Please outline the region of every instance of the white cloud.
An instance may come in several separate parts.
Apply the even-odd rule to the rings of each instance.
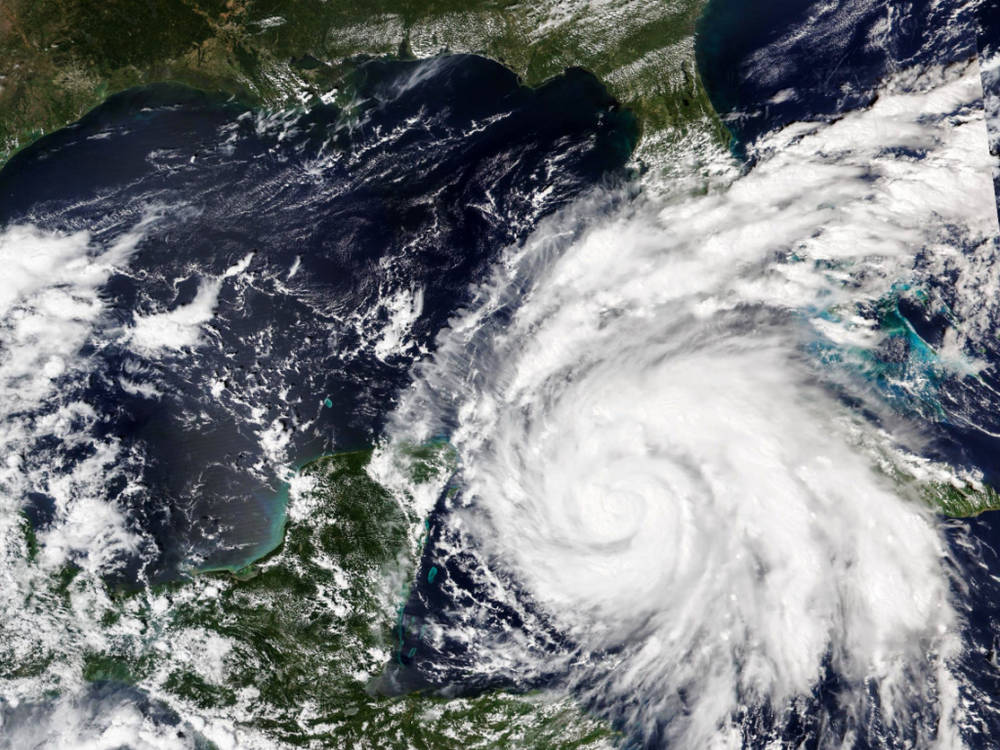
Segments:
[[[541,228],[443,337],[435,364],[424,369],[397,416],[395,434],[405,443],[428,438],[452,422],[469,510],[456,512],[451,523],[501,580],[507,569],[580,650],[565,657],[570,678],[601,702],[618,695],[629,728],[652,733],[660,721],[679,748],[739,745],[734,719],[745,705],[768,704],[780,713],[810,694],[822,677],[827,656],[848,686],[846,705],[860,721],[875,689],[885,722],[921,744],[957,745],[958,693],[948,660],[958,652],[958,619],[941,562],[946,547],[930,511],[903,498],[862,443],[895,439],[866,425],[816,383],[838,375],[803,356],[802,344],[818,338],[872,348],[882,339],[855,312],[888,293],[896,282],[953,276],[964,294],[952,356],[962,358],[962,340],[986,333],[983,284],[997,282],[992,240],[997,228],[978,72],[975,65],[928,72],[916,94],[890,83],[874,107],[828,125],[798,124],[763,142],[759,166],[720,193],[661,206],[643,203],[596,220],[587,204]],[[469,643],[482,643],[480,667],[525,677],[554,667],[555,655],[538,664],[520,637],[496,642],[469,626]],[[550,239],[580,220],[594,224],[560,252]],[[514,312],[511,324],[493,328],[488,314],[506,303]],[[916,705],[929,709],[924,724],[907,712]]]
[[[203,328],[214,317],[223,283],[226,279],[238,276],[246,271],[253,257],[252,252],[228,269],[219,277],[203,280],[193,300],[172,310],[145,315],[134,313],[134,325],[126,331],[126,339],[138,353],[153,355],[166,351],[178,351],[195,348],[200,344]]]

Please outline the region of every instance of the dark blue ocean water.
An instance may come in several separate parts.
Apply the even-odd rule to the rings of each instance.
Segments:
[[[572,70],[536,92],[521,88],[510,71],[477,57],[456,56],[418,63],[371,61],[358,72],[349,109],[329,105],[267,118],[233,101],[173,86],[150,86],[114,97],[75,125],[49,136],[17,156],[0,174],[0,228],[24,221],[65,232],[87,227],[102,242],[112,242],[152,210],[159,215],[129,266],[102,289],[114,325],[127,330],[137,313],[176,309],[193,300],[199,286],[252,252],[251,284],[224,281],[217,309],[198,350],[148,357],[108,334],[87,344],[98,365],[86,379],[61,382],[64,398],[84,400],[102,415],[98,432],[120,438],[137,456],[133,472],[147,490],[137,497],[111,485],[107,499],[125,502],[133,522],[151,535],[156,547],[129,565],[126,577],[171,578],[194,559],[200,568],[238,566],[268,550],[280,536],[284,509],[279,478],[262,462],[258,431],[277,420],[289,434],[291,461],[371,444],[413,365],[502,247],[523,237],[543,217],[601,180],[619,176],[635,142],[636,124],[589,74]],[[854,2],[711,0],[699,27],[697,61],[713,102],[733,131],[740,154],[765,132],[794,120],[828,118],[871,102],[877,81],[896,68],[965,59],[977,50],[973,11],[927,0],[897,3]],[[1000,694],[997,660],[1000,590],[990,574],[1000,569],[1000,526],[990,514],[951,526],[952,558],[969,605],[967,671],[986,694]],[[495,628],[523,626],[511,602],[521,596],[512,581],[506,605],[476,587],[474,556],[431,574],[444,546],[457,546],[435,519],[445,512],[441,497],[414,588],[401,613],[417,624],[451,607],[489,609]],[[459,639],[432,647],[412,628],[402,630],[397,688],[441,687],[461,693],[505,684],[503,676],[465,672],[470,663]],[[809,749],[826,736],[859,731],[856,747],[878,747],[883,737],[877,716],[867,728],[836,725],[837,679],[833,676],[814,690],[815,721],[783,721],[764,711],[747,722],[745,745],[758,748],[775,735]],[[387,298],[421,288],[424,302],[405,349],[380,357],[370,345],[388,319]],[[943,425],[939,456],[978,466],[1000,477],[1000,444],[986,433]],[[33,461],[71,462],[85,459],[87,447],[53,433],[32,446]],[[930,342],[942,335],[942,322],[902,303],[899,313]],[[533,624],[538,650],[572,648],[558,632]],[[50,522],[51,498],[28,497],[35,524]],[[120,375],[163,393],[155,399],[122,389]],[[994,41],[990,14],[979,31],[980,46]],[[457,582],[450,601],[441,596],[444,581]],[[225,384],[218,397],[209,393],[212,380]],[[541,674],[537,685],[559,678]],[[594,706],[614,716],[615,706]]]
[[[733,132],[733,152],[753,165],[753,145],[763,135],[798,120],[827,120],[873,103],[879,84],[891,73],[969,60],[981,48],[1000,47],[1000,2],[970,3],[901,2],[784,0],[766,3],[737,0],[711,0],[698,26],[697,60],[711,100]],[[490,662],[458,627],[453,638],[448,632],[455,612],[496,634],[529,630],[537,662],[544,665],[546,652],[573,653],[574,645],[545,622],[513,580],[504,579],[504,601],[491,597],[481,565],[460,532],[446,527],[447,497],[443,495],[433,515],[421,568],[401,611],[397,660],[387,673],[388,690],[438,687],[450,692],[472,692],[499,685],[529,688],[560,680],[558,674],[539,673],[527,681],[512,680],[478,667]],[[1000,513],[988,513],[974,519],[947,522],[948,564],[955,572],[955,598],[964,604],[966,648],[959,669],[968,677],[970,706],[1000,692],[1000,588],[993,576],[1000,575]],[[827,676],[800,705],[792,717],[748,704],[745,716],[736,717],[744,727],[743,747],[763,748],[778,740],[786,747],[905,747],[914,737],[888,730],[875,699],[865,725],[859,725],[837,705],[846,686],[831,667]],[[928,457],[982,470],[989,481],[1000,486],[1000,409],[1000,348],[984,341],[984,352],[992,364],[977,382],[941,379],[936,385],[941,421],[926,428],[937,436],[928,447]],[[887,384],[893,379],[894,358],[916,347],[940,345],[951,322],[944,312],[923,308],[902,297],[883,311],[882,326],[909,330],[908,339],[892,337],[892,346],[874,356]],[[972,708],[973,721],[983,722],[968,738],[972,747],[995,747],[1000,728],[996,715]],[[665,732],[621,726],[636,747],[663,748]],[[934,721],[926,706],[913,706],[915,724]],[[611,717],[621,715],[619,706],[596,704],[591,707]],[[433,641],[420,637],[427,622],[441,628]],[[536,619],[526,628],[524,613]],[[664,730],[673,717],[662,717]]]
[[[753,145],[762,135],[795,121],[828,119],[869,104],[876,97],[879,83],[898,71],[914,71],[974,59],[981,48],[986,54],[1000,44],[1000,10],[995,2],[942,3],[927,0],[899,3],[847,0],[835,4],[816,0],[782,0],[764,5],[740,0],[710,0],[698,25],[696,52],[700,71],[712,101],[733,132],[733,150],[753,163]],[[976,382],[958,377],[950,379],[927,373],[937,389],[934,407],[946,416],[933,427],[937,437],[928,448],[928,457],[982,470],[991,483],[1000,485],[1000,416],[994,395],[1000,388],[1000,347],[985,340],[974,354],[991,363]],[[884,329],[900,326],[910,332],[908,336],[894,336],[885,351],[877,353],[873,371],[883,374],[886,385],[900,376],[899,362],[911,362],[918,347],[938,348],[952,324],[947,311],[957,305],[956,292],[946,278],[928,280],[948,307],[932,310],[900,295],[880,322]],[[1000,82],[983,80],[988,94],[1000,95]],[[995,117],[988,120],[997,142],[998,124]],[[915,258],[923,248],[913,247]]]
[[[927,0],[888,2],[868,0],[774,0],[764,3],[747,0],[709,0],[697,26],[696,55],[699,71],[713,105],[732,132],[736,151],[740,154],[763,134],[794,121],[824,119],[870,104],[879,81],[894,71],[967,59],[976,53],[976,11],[974,3],[944,3]]]
[[[710,0],[698,26],[697,53],[699,69],[713,103],[732,131],[734,153],[753,162],[753,145],[760,136],[795,121],[830,119],[873,102],[879,82],[894,72],[968,60],[1000,52],[1000,2],[963,3],[905,2],[778,0],[767,4],[736,0]],[[961,669],[978,695],[968,692],[973,720],[983,724],[965,738],[971,747],[996,748],[1000,727],[993,712],[975,710],[984,697],[1000,694],[1000,589],[996,577],[1000,571],[1000,513],[990,512],[975,518],[948,523],[949,562],[955,573],[955,597],[964,604],[966,650],[961,658]],[[955,380],[938,382],[938,404],[944,416],[932,429],[939,436],[928,448],[929,457],[981,470],[994,486],[1000,485],[1000,442],[997,438],[1000,412],[1000,346],[984,341],[978,353],[991,364],[977,382]],[[745,747],[761,747],[769,734],[801,747],[817,747],[853,731],[855,738],[846,746],[873,749],[904,741],[883,734],[878,716],[872,714],[868,727],[837,725],[836,678],[832,675],[828,683],[815,686],[816,722],[794,720],[785,727],[765,713],[750,724],[756,729],[744,737]],[[915,340],[906,345],[940,344],[950,323],[946,316],[900,300],[885,327],[903,321]],[[984,78],[986,98],[1000,96],[1000,81]],[[994,144],[1000,142],[1000,122],[986,110]]]
[[[101,290],[111,316],[103,330],[128,330],[136,314],[174,310],[192,301],[201,286],[252,253],[247,281],[224,278],[215,312],[197,349],[149,355],[110,333],[95,335],[82,354],[96,358],[90,377],[60,382],[63,399],[89,403],[100,416],[96,437],[116,436],[135,460],[130,472],[108,487],[108,500],[125,504],[132,522],[151,536],[155,544],[129,563],[123,576],[173,577],[183,568],[239,567],[277,545],[284,520],[283,484],[262,456],[259,432],[276,421],[288,438],[290,462],[373,443],[415,358],[433,347],[434,336],[501,248],[524,237],[537,220],[600,181],[620,174],[638,136],[636,123],[586,71],[569,70],[536,91],[520,86],[513,72],[475,56],[447,56],[421,62],[369,61],[349,81],[350,107],[327,105],[267,117],[230,100],[173,85],[147,86],[114,96],[78,122],[21,151],[0,173],[0,228],[26,222],[58,231],[90,230],[98,243],[109,244],[151,213],[157,215],[130,264]],[[373,347],[390,318],[393,295],[420,291],[424,301],[403,348],[380,352]],[[85,459],[94,449],[66,434],[49,434],[25,451],[34,460],[66,465]],[[39,527],[51,521],[52,500],[38,493],[29,498],[28,512]],[[123,389],[122,379],[155,387],[158,397]],[[132,479],[144,489],[139,494],[124,491]],[[212,381],[224,384],[213,396]]]

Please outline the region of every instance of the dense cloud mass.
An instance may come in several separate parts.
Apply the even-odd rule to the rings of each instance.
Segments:
[[[1000,430],[1000,237],[996,200],[1000,59],[992,42],[974,49],[976,2],[804,2],[780,25],[781,1],[749,21],[732,0],[719,24],[750,31],[722,49],[713,101],[738,137],[726,152],[706,120],[647,140],[642,160],[662,149],[663,164],[629,161],[637,124],[589,73],[576,69],[532,90],[499,64],[468,55],[361,64],[352,102],[265,114],[171,85],[132,90],[20,155],[0,176],[0,661],[0,745],[163,748],[401,747],[459,744],[458,725],[485,748],[580,734],[626,748],[977,748],[995,745],[1000,582],[991,520],[948,520],[935,504],[950,493],[996,500]]]
[[[444,516],[450,530],[435,553],[446,567],[469,568],[478,588],[533,619],[541,612],[571,644],[559,650],[566,678],[648,742],[669,741],[684,747],[731,746],[796,722],[822,729],[822,742],[961,746],[961,728],[970,726],[951,664],[961,649],[959,604],[952,597],[939,521],[907,492],[899,474],[946,480],[954,469],[918,458],[936,379],[912,369],[903,389],[885,390],[868,377],[892,333],[870,311],[901,285],[962,289],[953,327],[927,368],[959,379],[978,370],[967,341],[984,336],[992,311],[973,290],[997,278],[993,239],[997,231],[978,66],[963,64],[887,80],[875,106],[828,124],[796,124],[760,142],[758,166],[718,193],[658,207],[642,200],[593,216],[585,202],[511,254],[476,304],[447,331],[435,363],[422,368],[396,428],[404,443],[449,429],[460,456],[461,499]],[[455,610],[439,616],[437,637],[473,644],[465,678],[500,670],[522,684],[553,668],[550,647],[486,624],[493,606],[469,603],[451,582]],[[515,587],[507,600],[497,578]]]

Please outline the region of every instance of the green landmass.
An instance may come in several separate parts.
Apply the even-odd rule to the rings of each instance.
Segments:
[[[931,483],[924,488],[923,493],[925,500],[945,515],[956,517],[972,517],[988,511],[1000,510],[1000,493],[990,485],[980,484],[975,485],[968,483],[957,485],[942,483]]]
[[[941,515],[957,518],[972,517],[988,511],[1000,510],[1000,493],[991,484],[970,478],[964,478],[954,475],[943,478],[929,478],[905,463],[897,460],[889,453],[879,450],[876,464],[880,472],[894,483],[900,495],[916,503],[923,503]]]
[[[437,497],[447,488],[457,461],[446,441],[399,450],[395,457],[402,491],[377,482],[368,470],[373,454],[367,450],[322,457],[301,469],[313,487],[292,497],[283,545],[265,558],[236,573],[204,573],[189,580],[143,589],[116,590],[71,564],[60,568],[26,598],[25,607],[32,617],[0,620],[0,679],[52,695],[75,688],[66,681],[67,665],[76,665],[79,683],[132,685],[186,717],[227,722],[287,747],[423,749],[495,748],[557,750],[610,748],[620,739],[609,723],[586,712],[567,695],[492,692],[453,699],[426,693],[385,695],[382,674],[397,661],[401,627],[407,629],[407,644],[414,643],[417,625],[397,616],[418,566],[427,525],[414,500],[418,493]],[[971,515],[1000,506],[1000,494],[986,486],[918,482],[894,472],[902,490],[913,489],[942,513],[955,516]],[[37,563],[27,526],[23,558],[34,567]],[[29,620],[33,627],[22,633],[16,627]],[[39,622],[51,624],[49,631],[35,629]]]
[[[71,563],[47,574],[38,560],[39,545],[29,522],[24,524],[25,597],[22,617],[0,622],[0,679],[25,696],[72,694],[83,684],[131,684],[186,716],[214,718],[291,746],[345,748],[605,748],[616,743],[610,724],[588,714],[566,695],[494,693],[450,699],[428,694],[383,695],[378,682],[408,624],[396,614],[416,571],[424,525],[409,502],[371,480],[366,469],[371,451],[321,458],[301,470],[316,480],[308,516],[289,519],[280,548],[240,571],[203,574],[181,583],[121,592]],[[693,29],[704,0],[624,0],[615,4],[569,0],[518,3],[505,0],[157,0],[0,0],[0,163],[41,136],[74,121],[110,95],[134,86],[167,80],[230,94],[249,105],[272,109],[307,105],[330,93],[366,57],[423,58],[446,52],[478,53],[507,65],[529,85],[537,85],[573,65],[596,73],[618,100],[635,111],[647,137],[655,132],[671,140],[695,131],[723,144],[729,139],[703,91],[694,63]],[[404,450],[412,487],[445,482],[455,463],[446,442]]]
[[[6,0],[0,3],[0,162],[42,135],[73,121],[114,92],[155,81],[176,81],[204,89],[225,91],[255,106],[278,107],[307,103],[330,91],[358,62],[358,56],[428,57],[441,52],[474,52],[498,60],[517,72],[528,85],[536,85],[574,65],[597,74],[620,101],[636,112],[645,131],[680,135],[695,127],[724,143],[728,137],[710,104],[696,72],[693,42],[694,26],[705,0],[625,0],[615,3],[561,0],[524,3],[508,0],[222,0]]]
[[[416,569],[423,524],[406,497],[398,497],[369,477],[370,450],[321,458],[301,470],[316,479],[308,518],[289,520],[282,545],[264,559],[234,573],[215,573],[151,590],[115,593],[71,565],[63,568],[23,606],[68,637],[57,643],[36,632],[0,629],[0,679],[34,681],[53,693],[65,688],[65,664],[72,664],[83,682],[132,684],[188,715],[224,718],[292,746],[362,748],[599,748],[615,744],[614,730],[564,696],[520,695],[498,692],[453,700],[421,693],[394,697],[379,693],[378,680],[398,643],[397,608]],[[597,74],[617,98],[637,113],[646,136],[663,133],[667,141],[696,129],[722,144],[729,138],[706,97],[694,65],[693,33],[704,0],[625,0],[615,3],[552,0],[529,4],[498,0],[175,0],[0,0],[0,163],[38,137],[77,119],[112,93],[137,85],[166,80],[229,93],[252,105],[275,108],[307,104],[337,86],[363,56],[427,57],[444,51],[478,53],[502,62],[533,86],[574,65]],[[1000,508],[1000,494],[989,486],[928,484],[915,492],[947,516],[968,516]],[[415,447],[408,454],[412,485],[443,484],[455,464],[446,443]],[[85,601],[102,633],[87,637],[75,630]],[[39,546],[30,523],[24,522],[25,563],[35,567]]]
[[[60,639],[4,639],[0,644],[0,679],[38,680],[33,687],[54,694],[64,689],[66,664],[76,664],[81,683],[132,685],[185,716],[227,722],[287,746],[326,748],[563,750],[612,747],[617,736],[606,722],[589,715],[565,695],[493,693],[451,699],[424,693],[384,695],[381,678],[387,663],[395,663],[399,624],[395,613],[417,568],[426,521],[418,517],[410,490],[393,493],[369,476],[370,450],[326,456],[305,466],[301,474],[314,480],[312,489],[292,500],[307,504],[299,513],[293,506],[282,547],[238,574],[218,572],[148,589],[114,590],[86,575],[58,572],[33,594],[32,610],[45,611]],[[443,490],[455,468],[451,446],[441,441],[399,452],[402,482],[414,492]],[[100,626],[88,635],[77,630],[82,620]]]

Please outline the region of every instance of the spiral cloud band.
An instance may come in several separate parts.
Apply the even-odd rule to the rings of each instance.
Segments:
[[[952,661],[960,650],[961,611],[946,571],[947,548],[935,516],[889,476],[879,458],[892,454],[930,472],[939,470],[916,458],[929,391],[917,376],[901,382],[896,401],[865,380],[856,362],[885,344],[887,334],[867,312],[902,283],[966,291],[932,367],[941,372],[976,373],[965,343],[981,334],[991,310],[967,290],[995,277],[992,242],[997,230],[978,67],[971,63],[888,80],[875,106],[828,124],[800,123],[773,134],[760,144],[758,165],[720,191],[655,206],[655,199],[581,202],[513,251],[474,303],[441,338],[435,362],[422,368],[395,421],[395,439],[408,443],[446,432],[459,455],[460,492],[446,513],[454,554],[439,565],[459,567],[471,548],[489,577],[512,582],[573,645],[563,664],[568,684],[619,718],[627,734],[674,747],[740,746],[749,721],[775,734],[800,715],[827,722],[822,741],[838,746],[864,736],[891,744],[959,746],[965,726]],[[501,661],[514,680],[539,673],[538,656],[519,637],[477,626],[477,618],[452,612],[448,618],[494,672]]]

